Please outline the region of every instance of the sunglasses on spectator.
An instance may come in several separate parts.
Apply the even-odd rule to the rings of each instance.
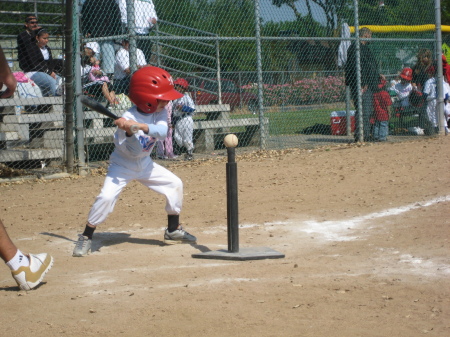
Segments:
[[[27,23],[32,24],[38,24],[38,21],[30,21]]]

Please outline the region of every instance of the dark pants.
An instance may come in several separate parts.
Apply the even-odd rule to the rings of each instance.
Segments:
[[[362,95],[362,111],[358,108],[358,99],[357,90],[353,90],[351,87],[351,94],[354,105],[356,110],[355,115],[355,119],[356,127],[354,136],[356,141],[360,140],[359,139],[360,127],[360,121],[362,117],[363,131],[363,135],[364,141],[368,141],[372,139],[372,133],[373,125],[369,122],[373,114],[373,92],[368,88]],[[363,114],[360,117],[360,111]]]
[[[124,93],[122,94],[129,95],[129,93],[130,77],[128,76],[122,79],[114,79],[113,89],[116,95]]]

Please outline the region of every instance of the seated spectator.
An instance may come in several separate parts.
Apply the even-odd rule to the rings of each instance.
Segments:
[[[96,55],[99,51],[99,45],[95,42],[88,42],[84,49],[84,55],[82,59],[82,72],[83,92],[88,95],[97,98],[103,97],[112,105],[116,105],[119,103],[115,95],[115,92],[111,90],[112,86],[109,79],[100,68],[100,61],[96,57]]]
[[[30,14],[25,17],[25,30],[17,36],[17,43],[19,66],[24,72],[28,67],[28,60],[27,51],[29,46],[35,43],[35,34],[36,30],[40,29],[42,27],[39,27],[37,18],[34,14]]]
[[[54,66],[51,49],[47,46],[49,38],[49,33],[43,28],[36,30],[35,38],[35,42],[26,47],[27,51],[26,50],[25,68],[23,69],[27,76],[32,79],[41,90],[43,96],[45,97],[57,95],[58,83],[62,80],[54,71],[53,66]]]
[[[131,76],[130,62],[129,49],[130,44],[128,40],[122,40],[122,47],[118,51],[116,55],[115,69],[114,74],[114,91],[118,94],[123,94],[128,95]],[[145,57],[141,49],[136,48],[136,53],[137,59],[136,63],[137,69],[139,69],[147,65]]]

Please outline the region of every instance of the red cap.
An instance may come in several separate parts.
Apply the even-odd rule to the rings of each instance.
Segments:
[[[178,79],[174,81],[174,85],[179,85],[183,88],[186,89],[190,86],[189,85],[188,81],[183,78],[178,78]]]
[[[409,81],[413,80],[412,79],[412,69],[408,67],[407,67],[403,69],[400,75],[400,77],[401,77],[406,80]]]

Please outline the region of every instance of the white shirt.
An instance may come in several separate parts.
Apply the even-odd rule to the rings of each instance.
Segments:
[[[433,77],[432,77],[425,82],[423,92],[425,94],[427,94],[427,101],[433,100],[437,98],[436,83],[436,79]]]
[[[173,112],[174,116],[181,116],[187,111],[182,111],[182,106],[186,106],[190,108],[195,109],[195,105],[192,99],[187,92],[186,92],[183,97],[173,101]],[[193,115],[193,113],[190,114]]]
[[[167,120],[167,111],[165,108],[160,112],[148,113],[140,113],[135,105],[123,113],[122,117],[128,120],[132,120],[141,123],[146,123],[149,127],[148,135],[141,131],[127,138],[125,130],[117,129],[114,136],[114,140],[115,148],[110,157],[111,162],[115,164],[137,172],[141,171],[150,164],[152,160],[150,154],[157,140],[164,140],[167,136],[168,127]]]
[[[153,24],[151,23],[152,19],[158,19],[157,16],[154,4],[153,4],[152,0],[134,0],[135,22],[135,31],[137,34],[146,35],[148,34],[150,29],[152,28]],[[116,0],[119,6],[120,11],[121,15],[121,22],[126,25],[127,23],[127,15],[126,0]]]
[[[444,103],[444,115],[445,117],[444,124],[446,124],[446,122],[450,120],[450,102],[447,102],[447,104]],[[450,84],[444,81],[443,82],[443,97],[445,100],[446,96],[446,95],[450,96]],[[445,125],[444,126],[445,128]]]
[[[114,78],[117,79],[122,79],[128,76],[124,69],[126,69],[130,67],[129,55],[129,51],[125,49],[123,47],[116,53],[115,63]],[[136,48],[137,64],[139,66],[145,66],[147,63],[145,59],[145,57],[141,49]]]
[[[396,84],[393,88],[393,90],[397,95],[402,107],[406,107],[409,106],[409,95],[413,88],[411,83],[402,84],[401,82]]]
[[[48,49],[44,47],[45,48],[40,48],[41,52],[43,56],[44,60],[49,60],[49,54]]]

